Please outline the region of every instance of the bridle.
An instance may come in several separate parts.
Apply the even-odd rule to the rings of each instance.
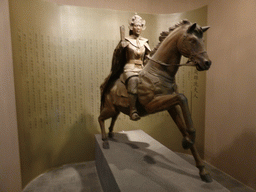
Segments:
[[[194,54],[192,54],[194,53],[190,54],[188,58],[190,59],[185,63],[183,64],[169,64],[162,62],[158,60],[156,60],[149,56],[147,56],[148,59],[156,63],[166,67],[175,66],[181,67],[184,66],[189,66],[196,67],[197,65],[197,64],[194,60],[196,54]],[[184,35],[183,38],[182,42],[184,42],[187,36],[188,35]],[[204,51],[197,53],[198,54],[202,54],[207,52],[205,51]],[[185,44],[183,43],[182,43],[183,45]]]

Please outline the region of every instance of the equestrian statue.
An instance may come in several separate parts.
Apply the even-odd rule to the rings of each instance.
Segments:
[[[194,66],[199,71],[204,71],[210,68],[211,62],[205,49],[203,39],[203,33],[209,29],[209,26],[201,27],[197,23],[192,23],[187,20],[183,20],[168,29],[170,31],[163,31],[160,35],[159,40],[159,44],[151,51],[148,44],[148,40],[140,36],[143,29],[145,29],[145,21],[139,15],[135,14],[129,21],[129,36],[124,38],[124,27],[120,27],[121,36],[121,40],[117,46],[113,55],[111,71],[101,86],[101,102],[100,113],[98,120],[101,128],[103,144],[103,148],[108,149],[109,147],[108,138],[113,136],[113,128],[116,120],[120,112],[130,116],[131,120],[136,121],[144,116],[162,111],[167,110],[183,136],[182,145],[184,149],[190,149],[195,160],[201,179],[206,182],[211,182],[212,178],[205,168],[204,164],[195,146],[195,131],[188,105],[187,99],[183,94],[178,92],[174,77],[181,66]],[[105,131],[104,120],[112,118],[109,130],[108,137]],[[180,64],[181,56],[188,58],[188,62],[184,64]]]

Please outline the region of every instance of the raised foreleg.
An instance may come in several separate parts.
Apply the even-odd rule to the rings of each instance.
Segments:
[[[146,105],[145,109],[146,109],[148,113],[154,113],[159,111],[168,110],[169,113],[172,117],[182,134],[184,138],[182,143],[183,147],[187,149],[190,148],[191,151],[195,160],[197,168],[199,169],[199,173],[202,180],[206,182],[210,182],[213,180],[212,179],[210,175],[205,168],[204,164],[198,153],[196,148],[194,144],[195,138],[195,130],[193,127],[192,119],[190,114],[186,97],[182,94],[178,94],[174,93],[176,94],[160,96],[152,100],[151,102]],[[180,106],[180,110],[179,108],[178,106]]]
[[[186,129],[189,134],[191,139],[192,139],[193,143],[195,140],[195,129],[194,129],[192,120],[191,115],[189,110],[187,98],[182,94],[178,94],[180,98],[180,102],[179,106],[181,107],[182,112],[186,126]]]
[[[145,106],[146,112],[150,114],[166,110],[169,110],[171,107],[176,105],[179,104],[181,99],[180,100],[179,94],[174,93],[174,94],[167,95],[157,96],[148,103]]]
[[[178,111],[172,107],[179,105],[181,109],[182,115],[180,115],[179,116],[179,120],[176,121],[181,122],[181,116],[183,116],[183,117],[185,124],[186,125],[182,125],[182,124],[178,127],[181,129],[183,129],[183,134],[186,130],[187,133],[189,133],[191,140],[194,141],[195,139],[195,130],[193,127],[193,125],[191,117],[188,106],[187,98],[182,94],[176,93],[175,93],[168,95],[158,96],[156,97],[145,106],[146,111],[149,113],[155,113],[161,111],[167,110],[172,113],[174,114],[176,113],[172,111],[174,110]],[[175,118],[176,120],[178,117],[178,116]],[[186,128],[181,128],[184,127]]]
[[[174,121],[179,129],[183,136],[183,138],[182,145],[184,149],[188,149],[194,144],[195,140],[195,131],[192,133],[187,131],[186,125],[185,125],[183,116],[181,110],[178,105],[174,105],[176,106],[171,107],[168,111]]]

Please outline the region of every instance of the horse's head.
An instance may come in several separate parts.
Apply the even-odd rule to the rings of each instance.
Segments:
[[[196,67],[198,71],[208,70],[209,69],[211,65],[211,61],[209,58],[204,46],[203,37],[203,33],[209,29],[209,27],[200,27],[195,23],[189,25],[184,34],[178,43],[178,47],[181,54],[189,59]]]

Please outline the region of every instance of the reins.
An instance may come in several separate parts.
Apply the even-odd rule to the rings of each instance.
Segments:
[[[166,67],[175,66],[181,67],[184,66],[192,66],[192,67],[197,65],[193,62],[189,60],[185,63],[183,64],[167,64],[160,61],[156,60],[151,57],[147,56],[148,59],[156,63]]]

